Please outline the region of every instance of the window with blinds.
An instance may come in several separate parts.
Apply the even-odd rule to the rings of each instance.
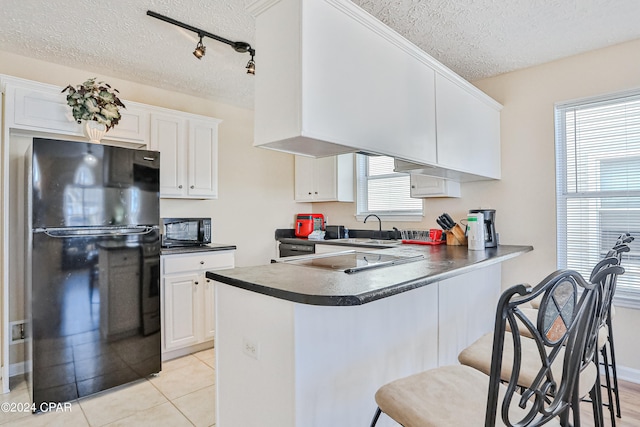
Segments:
[[[357,154],[357,211],[358,215],[374,214],[388,216],[421,216],[423,211],[422,199],[410,198],[410,178],[408,174],[394,172],[394,159],[386,156],[370,156]]]
[[[640,91],[556,105],[557,227],[558,267],[578,270],[588,278],[593,267],[611,248],[622,233],[630,233],[637,239],[630,245],[631,251],[624,254],[622,263],[626,273],[619,277],[616,298],[618,304],[640,308]]]

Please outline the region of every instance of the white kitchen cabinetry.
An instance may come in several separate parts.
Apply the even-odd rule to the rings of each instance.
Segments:
[[[349,1],[337,0],[267,0],[254,2],[249,9],[256,17],[256,35],[264,71],[256,74],[255,97],[255,145],[283,151],[320,157],[359,151],[369,152],[432,163],[436,162],[435,126],[434,71],[425,60],[426,55],[405,39]]]
[[[83,136],[82,124],[76,122],[66,102],[66,94],[62,93],[60,87],[26,80],[11,78],[3,78],[5,93],[6,112],[5,116],[7,128],[34,131],[53,134],[72,136]],[[109,130],[102,140],[128,142],[146,145],[149,131],[148,119],[149,113],[144,104],[123,100],[126,108],[120,110],[121,118],[117,126]]]
[[[163,358],[173,358],[190,352],[189,347],[213,340],[215,331],[214,295],[215,289],[215,281],[205,278],[206,271],[233,268],[235,263],[235,251],[231,250],[166,255],[162,255],[162,298],[163,310],[162,325],[163,337]]]
[[[218,126],[221,121],[217,119],[124,100],[125,108],[120,110],[121,116],[119,123],[105,134],[103,141],[108,144],[112,141],[125,143],[139,147],[144,147],[161,152],[161,197],[180,198],[216,199],[218,191],[218,166],[217,162],[218,140]],[[5,128],[37,132],[44,136],[55,138],[70,136],[85,139],[82,128],[74,119],[61,87],[7,76],[0,76],[0,82],[5,94],[5,108],[4,112]]]
[[[317,159],[304,156],[295,156],[295,202],[322,202],[331,201],[354,202],[354,154],[345,154]]]
[[[220,121],[216,119],[195,118],[189,115],[151,113],[150,148],[161,153],[161,164],[160,189],[161,197],[170,198],[189,198],[212,199],[217,198],[217,167],[218,125]]]
[[[320,157],[358,151],[386,155],[412,163],[429,166],[427,175],[462,182],[500,178],[500,110],[502,106],[401,36],[348,0],[256,0],[248,8],[256,18],[256,37],[260,42],[260,55],[265,71],[256,75],[255,100],[255,138],[254,145],[292,153]]]
[[[492,178],[499,179],[501,175],[500,160],[500,111],[481,100],[469,92],[468,88],[460,83],[440,74],[436,74],[437,147],[437,162],[441,167]]]
[[[460,183],[454,181],[431,177],[423,175],[411,174],[410,179],[410,197],[415,198],[449,197],[461,197],[460,187]]]
[[[131,101],[125,101],[126,108],[120,110],[121,118],[117,125],[108,131],[105,135],[104,140],[115,139],[123,141],[140,142],[146,145],[149,138],[149,107],[143,104],[135,103]]]

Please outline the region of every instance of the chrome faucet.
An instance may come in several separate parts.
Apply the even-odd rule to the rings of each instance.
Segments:
[[[377,215],[373,214],[370,214],[366,216],[363,223],[366,223],[368,218],[373,216],[374,217],[378,219],[379,223],[379,234],[378,238],[382,238],[382,231],[381,224],[381,220]]]

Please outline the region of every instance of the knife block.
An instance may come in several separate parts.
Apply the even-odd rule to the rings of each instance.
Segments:
[[[467,239],[465,235],[464,231],[461,226],[457,224],[451,229],[446,232],[446,245],[455,245],[457,246],[462,245],[467,245]]]

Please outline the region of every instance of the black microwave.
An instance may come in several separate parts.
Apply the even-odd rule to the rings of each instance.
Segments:
[[[202,246],[211,243],[211,218],[162,218],[163,225],[162,246],[167,247]]]

